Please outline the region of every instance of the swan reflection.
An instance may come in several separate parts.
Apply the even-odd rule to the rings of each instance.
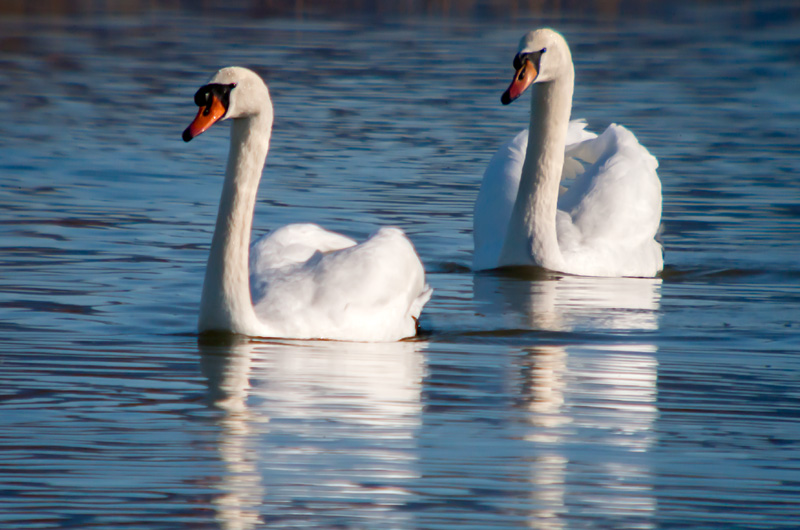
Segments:
[[[505,327],[509,329],[520,328],[549,331],[637,331],[657,329],[661,280],[648,278],[599,278],[555,275],[547,273],[531,275],[527,273],[521,276],[513,275],[474,275],[474,300],[483,306],[483,313],[505,319]]]
[[[227,343],[200,343],[203,372],[208,382],[208,400],[225,414],[220,418],[221,434],[218,449],[226,471],[220,477],[215,505],[221,528],[234,530],[256,528],[275,517],[285,522],[324,518],[343,512],[358,519],[383,521],[398,529],[411,525],[405,512],[390,509],[408,496],[404,483],[417,477],[415,437],[421,422],[420,386],[424,371],[423,342],[376,343],[351,343],[324,341],[287,341],[273,342],[227,339]]]
[[[527,413],[529,428],[525,439],[532,444],[535,452],[530,471],[532,509],[528,527],[542,529],[568,528],[568,517],[581,514],[636,521],[637,528],[649,528],[656,508],[652,487],[650,461],[647,452],[654,442],[653,424],[656,420],[657,369],[656,346],[648,340],[650,331],[657,330],[661,280],[657,279],[603,278],[544,276],[534,281],[507,276],[475,275],[474,296],[483,313],[491,318],[500,318],[508,329],[523,328],[557,333],[553,336],[523,349],[518,368],[522,398],[521,405]],[[596,479],[592,487],[574,483],[589,472]]]

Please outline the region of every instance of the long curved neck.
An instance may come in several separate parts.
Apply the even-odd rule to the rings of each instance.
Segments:
[[[215,229],[211,245],[203,288],[198,326],[199,331],[220,330],[253,335],[260,325],[254,311],[249,286],[249,247],[252,222],[258,187],[268,151],[272,122],[259,114],[254,117],[234,119],[231,129],[230,149]]]
[[[570,71],[553,81],[533,85],[528,144],[519,187],[500,261],[507,265],[527,265],[532,264],[555,270],[563,269],[563,258],[559,249],[556,228],[556,214],[560,183],[564,163],[566,136],[570,118],[575,74]]]

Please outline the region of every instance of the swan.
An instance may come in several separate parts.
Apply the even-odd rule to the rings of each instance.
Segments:
[[[250,234],[257,192],[268,151],[273,121],[273,109],[267,85],[255,72],[241,67],[228,67],[220,70],[195,93],[198,114],[182,135],[187,143],[218,121],[231,119],[230,148],[216,224],[211,244],[203,287],[198,322],[198,332],[221,331],[253,336],[300,339],[324,339],[365,342],[395,341],[416,335],[418,316],[433,292],[426,283],[423,266],[411,243],[400,229],[388,227],[380,229],[362,243],[312,224],[291,224],[273,231],[250,245]]]
[[[522,131],[498,150],[486,169],[475,205],[473,221],[474,254],[473,267],[476,271],[511,266],[537,266],[554,271],[582,276],[633,277],[655,277],[663,268],[663,250],[655,238],[661,219],[661,184],[656,171],[657,161],[624,126],[612,124],[600,135],[587,131],[584,120],[570,120],[575,71],[567,41],[557,32],[546,28],[533,31],[523,36],[514,62],[515,76],[500,100],[509,105],[529,87],[533,86],[529,129]],[[565,190],[562,185],[568,179],[573,181]]]

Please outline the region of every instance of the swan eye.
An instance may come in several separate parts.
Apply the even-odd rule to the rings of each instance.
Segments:
[[[196,93],[194,97],[194,101],[197,106],[200,107],[208,105],[210,102],[211,95],[211,91],[206,87],[201,87]]]

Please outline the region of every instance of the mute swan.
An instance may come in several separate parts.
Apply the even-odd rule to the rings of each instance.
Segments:
[[[258,186],[267,155],[273,120],[273,109],[268,89],[262,79],[252,71],[241,67],[228,67],[219,71],[195,95],[195,103],[200,107],[196,117],[182,134],[186,143],[220,120],[232,119],[229,154],[216,225],[211,244],[202,294],[198,326],[200,332],[219,330],[254,336],[361,341],[393,341],[415,335],[417,318],[432,292],[425,282],[424,269],[412,245],[400,229],[383,227],[361,244],[312,224],[291,224],[278,229],[254,242],[248,249]]]
[[[549,29],[539,29],[526,34],[521,40],[518,53],[514,59],[515,76],[501,99],[503,104],[511,103],[533,84],[529,127],[499,149],[486,169],[474,210],[474,270],[483,270],[519,265],[533,265],[574,275],[653,277],[663,268],[662,247],[655,239],[661,216],[661,184],[656,172],[657,161],[626,128],[612,123],[600,136],[585,130],[586,122],[570,119],[574,81],[574,70],[569,47],[561,34]],[[566,191],[561,190],[562,179],[575,179]]]

